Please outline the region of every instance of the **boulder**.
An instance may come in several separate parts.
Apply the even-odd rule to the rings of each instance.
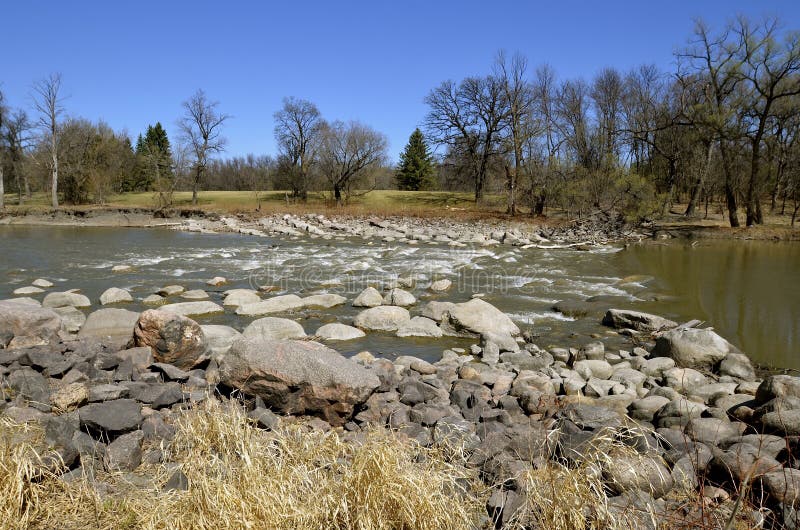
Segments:
[[[451,302],[447,302],[431,301],[421,308],[421,316],[429,318],[437,322],[441,322],[445,315],[455,307],[455,304]]]
[[[142,430],[137,430],[118,437],[106,447],[103,460],[106,470],[110,472],[121,471],[133,471],[141,464],[142,458],[142,444],[145,436]]]
[[[32,282],[32,285],[36,287],[43,288],[49,288],[54,286],[54,283],[48,280],[40,278],[38,278]]]
[[[72,383],[62,387],[55,391],[50,396],[50,401],[55,412],[61,413],[71,411],[85,404],[89,401],[89,388],[83,383]]]
[[[265,317],[260,319],[255,320],[245,328],[242,335],[246,338],[251,339],[268,339],[272,340],[287,339],[299,339],[307,336],[301,324],[290,319],[273,317]]]
[[[316,294],[318,295],[313,295],[302,298],[302,307],[309,308],[331,308],[346,303],[347,299],[341,295],[333,294]]]
[[[666,494],[673,487],[673,481],[670,471],[658,457],[647,455],[612,454],[605,461],[603,468],[603,476],[610,489],[617,494],[632,490],[638,490],[648,492],[654,497],[658,498]]]
[[[219,313],[223,313],[224,309],[217,304],[209,301],[198,301],[194,302],[186,302],[167,304],[161,307],[160,310],[183,316],[196,316]]]
[[[201,327],[194,321],[183,316],[161,310],[147,310],[140,315],[133,332],[133,344],[139,347],[146,346],[150,347],[155,361],[172,364],[182,369],[191,369],[205,359],[204,354],[206,349],[205,336]]]
[[[130,431],[138,428],[142,421],[141,405],[132,399],[118,399],[99,403],[91,403],[78,409],[79,420],[81,426],[97,431],[116,433]]]
[[[730,353],[739,353],[736,349],[723,338],[711,330],[691,328],[681,328],[667,331],[661,334],[656,340],[655,346],[652,351],[652,355],[658,357],[668,357],[673,359],[678,367],[701,369],[711,371],[717,368],[721,361]]]
[[[82,307],[90,307],[91,305],[89,298],[81,294],[67,291],[68,292],[53,292],[46,295],[42,303],[42,307],[61,307],[65,306]]]
[[[602,324],[618,329],[622,328],[631,329],[643,332],[654,332],[677,327],[677,323],[659,316],[642,312],[618,309],[609,309],[602,320]]]
[[[763,404],[777,398],[789,397],[800,398],[800,377],[785,375],[770,375],[763,380],[756,392],[756,400],[759,404]]]
[[[443,324],[445,320],[457,333],[464,331],[479,335],[485,335],[489,334],[519,336],[520,330],[507,315],[487,302],[478,298],[474,298],[467,302],[454,305],[443,318]]]
[[[239,307],[243,305],[260,302],[262,300],[256,292],[256,291],[248,289],[233,289],[225,292],[225,297],[223,302],[223,306],[228,306]]]
[[[432,282],[429,288],[432,291],[436,292],[440,292],[448,290],[452,285],[452,281],[448,279],[441,279]]]
[[[207,292],[203,290],[199,289],[194,289],[196,290],[191,290],[183,292],[179,297],[189,300],[206,300],[210,298]]]
[[[227,279],[226,278],[217,276],[207,281],[206,284],[210,286],[219,286],[223,285],[227,283]]]
[[[0,304],[0,348],[11,347],[23,347],[47,344],[58,341],[58,333],[61,329],[62,319],[57,313],[50,309],[7,300],[2,300]]]
[[[220,362],[220,378],[223,383],[251,395],[261,397],[268,406],[274,410],[289,414],[318,413],[331,424],[337,426],[344,424],[352,414],[355,407],[364,402],[380,384],[378,377],[371,371],[319,343],[307,341],[249,339],[243,337],[235,342],[229,352]]]
[[[142,303],[149,305],[159,305],[165,303],[165,298],[161,296],[156,294],[152,294],[142,299]]]
[[[367,287],[355,298],[352,304],[353,307],[376,307],[383,304],[383,297],[379,291],[372,287]]]
[[[303,307],[302,299],[298,296],[294,294],[276,296],[259,302],[244,304],[236,309],[236,314],[244,316],[257,316],[275,313],[292,311]]]
[[[434,320],[420,316],[416,316],[407,321],[400,324],[396,333],[398,337],[430,337],[435,338],[442,337],[443,333]]]
[[[99,299],[100,304],[104,305],[127,302],[132,302],[133,298],[128,290],[112,287],[102,293]]]
[[[171,296],[179,294],[185,292],[185,287],[178,285],[169,285],[160,289],[156,294],[166,297],[167,296]]]
[[[396,331],[404,323],[409,321],[411,317],[408,311],[404,308],[396,306],[380,306],[367,309],[359,313],[354,320],[354,325],[362,330],[375,331]]]
[[[325,340],[345,341],[364,337],[366,334],[361,330],[355,327],[339,323],[330,323],[322,326],[315,332],[315,336]]]
[[[206,352],[213,359],[217,359],[226,354],[235,340],[241,337],[241,333],[232,327],[223,325],[202,325],[201,328],[204,334],[206,342]]]
[[[34,286],[28,286],[24,287],[18,288],[13,291],[14,296],[23,296],[39,294],[45,291],[38,287]]]
[[[107,308],[90,313],[78,334],[78,338],[86,338],[93,337],[97,338],[108,337],[114,340],[129,340],[133,334],[133,330],[139,317],[139,313],[123,309]]]
[[[82,311],[72,306],[66,306],[52,309],[61,317],[61,331],[68,333],[78,333],[86,321],[86,317]]]
[[[384,296],[383,301],[384,304],[393,306],[408,307],[414,305],[416,302],[416,298],[411,293],[399,288],[393,288]]]

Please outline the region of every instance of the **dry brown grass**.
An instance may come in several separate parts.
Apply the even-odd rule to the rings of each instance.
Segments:
[[[485,511],[484,489],[462,462],[449,460],[440,450],[423,448],[382,429],[366,433],[358,443],[344,441],[337,433],[312,431],[295,424],[270,433],[251,427],[240,407],[209,400],[207,404],[185,415],[180,422],[176,439],[166,449],[172,460],[178,463],[190,482],[188,490],[163,492],[160,487],[172,471],[163,466],[139,471],[153,477],[152,487],[134,487],[127,475],[97,473],[98,488],[87,479],[69,483],[50,477],[34,483],[30,479],[37,466],[36,453],[14,443],[4,452],[0,480],[3,495],[2,528],[64,528],[221,529],[260,528],[283,529],[475,529]],[[34,428],[8,423],[7,433]]]

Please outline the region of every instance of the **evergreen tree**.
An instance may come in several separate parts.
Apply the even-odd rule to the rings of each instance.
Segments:
[[[434,164],[433,157],[421,131],[418,127],[411,135],[405,149],[400,155],[400,163],[397,169],[396,177],[398,188],[402,190],[410,190],[431,189],[434,184]]]
[[[166,131],[158,121],[154,126],[149,125],[144,136],[139,135],[136,144],[136,168],[134,174],[134,178],[127,191],[152,190],[160,182],[173,179],[171,146]]]

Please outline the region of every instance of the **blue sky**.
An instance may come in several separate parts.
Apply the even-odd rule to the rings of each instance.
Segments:
[[[591,76],[607,65],[625,70],[643,63],[653,63],[665,69],[671,68],[673,51],[684,45],[691,32],[694,17],[701,17],[715,28],[741,12],[755,19],[765,15],[779,15],[787,28],[800,29],[800,2],[784,0],[606,1],[582,2],[563,0],[554,2],[493,0],[365,2],[239,2],[171,1],[149,2],[8,0],[0,11],[3,22],[3,49],[0,53],[0,87],[13,107],[29,107],[31,83],[53,72],[62,72],[66,112],[94,120],[103,119],[116,129],[126,129],[132,138],[156,121],[161,121],[173,138],[183,101],[200,87],[234,118],[224,128],[228,143],[227,155],[275,154],[272,116],[286,95],[313,100],[327,119],[359,120],[387,134],[394,160],[414,128],[421,123],[427,110],[422,98],[444,79],[487,73],[498,49],[523,52],[533,66],[546,62],[553,66],[560,77]]]

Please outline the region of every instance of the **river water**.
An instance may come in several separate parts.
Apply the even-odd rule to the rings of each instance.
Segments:
[[[677,242],[611,246],[589,251],[566,249],[522,249],[504,246],[455,248],[439,245],[348,241],[263,238],[233,234],[198,234],[158,229],[0,226],[0,299],[11,297],[13,290],[43,276],[57,283],[53,290],[79,289],[95,302],[106,288],[114,286],[129,289],[137,302],[128,305],[136,311],[146,308],[137,301],[169,284],[179,284],[188,289],[206,289],[216,303],[221,303],[223,290],[240,287],[276,286],[272,294],[296,293],[302,295],[330,292],[352,298],[367,285],[381,286],[395,278],[413,276],[417,283],[412,291],[419,300],[467,301],[475,292],[511,316],[522,328],[535,332],[539,346],[574,346],[600,339],[610,348],[631,348],[625,339],[600,325],[599,320],[607,307],[631,308],[656,313],[678,321],[701,319],[760,363],[774,367],[800,369],[800,245],[791,243],[704,240],[693,244]],[[467,347],[472,342],[459,339],[401,339],[388,334],[369,333],[364,339],[332,344],[345,355],[365,350],[388,356],[409,354],[435,360],[446,347]],[[334,320],[349,323],[358,310],[347,305],[329,310],[308,310],[295,315],[310,335],[323,323]],[[202,323],[223,323],[241,330],[253,319],[236,316],[229,308],[224,314],[196,318]],[[566,316],[551,309],[558,300],[587,307],[585,316]],[[449,278],[455,283],[449,292],[434,295],[425,289],[432,279]],[[225,276],[230,283],[222,287],[209,287],[204,282],[214,276]],[[131,272],[111,273],[112,265],[133,265]]]

